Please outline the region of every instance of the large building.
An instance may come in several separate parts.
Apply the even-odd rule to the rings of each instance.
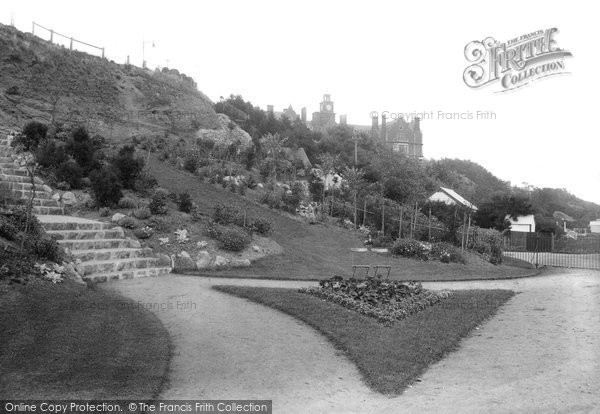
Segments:
[[[316,131],[321,131],[337,125],[335,118],[334,104],[329,94],[324,94],[323,99],[319,106],[319,111],[312,113],[312,119],[309,123],[306,116],[307,112],[306,107],[302,107],[300,116],[296,113],[291,105],[282,111],[275,111],[272,105],[267,105],[267,112],[272,113],[275,117],[279,119],[284,116],[291,120],[292,122],[299,118],[303,122],[310,128]],[[346,125],[346,115],[340,115],[340,125]]]
[[[373,139],[377,139],[384,144],[388,146],[395,151],[401,151],[413,158],[423,158],[423,136],[420,127],[420,118],[414,118],[411,122],[406,122],[403,118],[399,118],[389,123],[388,124],[386,116],[382,116],[381,127],[379,124],[379,117],[377,116],[372,118],[371,135]]]

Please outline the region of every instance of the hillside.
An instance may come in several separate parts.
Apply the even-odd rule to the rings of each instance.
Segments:
[[[468,256],[469,265],[446,264],[439,262],[427,262],[397,257],[385,257],[372,253],[368,255],[359,252],[354,257],[350,249],[354,247],[361,247],[364,239],[354,232],[335,225],[321,224],[309,225],[299,219],[251,202],[229,191],[204,182],[196,176],[173,167],[151,155],[149,167],[161,186],[175,193],[179,193],[187,191],[205,214],[211,214],[214,206],[218,203],[235,204],[247,206],[249,215],[266,217],[274,223],[274,232],[271,237],[283,248],[284,254],[267,257],[256,262],[251,267],[226,270],[210,273],[211,276],[253,277],[280,279],[323,279],[336,274],[348,276],[352,274],[352,264],[388,264],[392,266],[392,278],[408,280],[447,280],[515,277],[530,274],[533,270],[503,265],[493,265],[472,254]]]
[[[3,129],[21,127],[25,122],[33,119],[48,123],[54,122],[83,122],[93,131],[109,138],[119,139],[134,135],[170,132],[182,136],[193,135],[200,129],[217,129],[221,127],[211,101],[198,90],[193,79],[173,70],[159,72],[146,70],[130,65],[120,65],[104,59],[58,46],[12,27],[0,24],[0,123]]]

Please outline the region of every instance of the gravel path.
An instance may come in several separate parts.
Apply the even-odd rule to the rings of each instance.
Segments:
[[[228,284],[291,287],[307,286],[313,283],[238,279],[213,279],[171,275],[163,277],[124,281],[106,286],[150,306],[172,334],[175,347],[169,384],[161,397],[166,399],[193,398],[273,399],[275,413],[487,412],[600,412],[600,273],[592,271],[555,271],[548,275],[524,279],[496,281],[428,283],[429,288],[467,289],[506,288],[520,292],[493,318],[463,342],[460,349],[430,368],[418,382],[399,397],[389,398],[371,392],[362,382],[356,368],[313,329],[291,317],[260,305],[211,290],[211,284]]]

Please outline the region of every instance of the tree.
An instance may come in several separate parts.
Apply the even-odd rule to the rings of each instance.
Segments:
[[[355,229],[357,226],[357,195],[362,186],[364,182],[363,179],[364,173],[361,169],[351,168],[346,167],[344,171],[344,175],[346,183],[353,194],[354,214],[354,223]]]
[[[330,153],[323,153],[318,158],[320,162],[318,166],[322,172],[322,176],[321,178],[323,182],[322,197],[322,211],[324,215],[326,183],[326,179],[327,175],[335,173],[336,168],[339,164],[340,160],[339,155],[335,155]]]
[[[287,139],[276,132],[275,134],[268,133],[260,140],[261,146],[267,153],[271,161],[271,174],[276,180],[277,176],[277,161],[280,154]]]
[[[520,216],[533,214],[534,210],[528,200],[524,198],[511,195],[495,195],[489,202],[481,204],[473,217],[478,226],[485,228],[493,228],[501,231],[509,228],[510,224],[506,217],[511,217],[515,219]]]

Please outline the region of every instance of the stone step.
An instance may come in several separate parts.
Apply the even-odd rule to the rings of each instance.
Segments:
[[[152,267],[145,269],[134,269],[121,272],[107,273],[97,273],[82,277],[84,280],[96,283],[112,281],[113,280],[120,280],[137,278],[142,277],[154,277],[167,274],[171,272],[171,267]]]
[[[72,230],[104,230],[112,228],[116,226],[112,223],[100,222],[91,222],[93,221],[85,222],[69,222],[45,222],[44,216],[38,217],[44,228],[48,231],[61,230],[61,231]]]
[[[77,266],[79,273],[84,276],[100,273],[112,273],[128,271],[128,270],[143,269],[154,267],[158,264],[158,259],[153,257],[149,257],[145,258],[134,258],[120,259],[83,262]]]
[[[6,156],[2,155],[1,157],[0,155],[0,163],[13,163],[14,161],[12,157],[8,156]]]
[[[26,169],[24,168],[12,168],[0,167],[0,174],[14,175],[19,176],[28,177],[28,173]]]
[[[0,161],[0,168],[4,168],[8,169],[13,168],[21,168],[10,159],[7,161]],[[1,158],[6,158],[4,157],[3,157]]]
[[[30,183],[30,177],[26,176],[20,176],[22,175],[16,176],[14,175],[0,174],[0,181],[9,182],[13,182]],[[43,186],[43,182],[39,177],[35,177],[34,181],[38,184],[42,184]]]
[[[33,213],[37,215],[64,215],[64,209],[61,207],[54,207],[38,206],[34,206],[33,209]]]
[[[74,253],[79,250],[102,249],[112,249],[135,248],[141,248],[140,244],[137,240],[127,239],[93,239],[89,240],[58,240],[58,242],[62,247],[70,249]]]
[[[74,251],[72,256],[84,262],[89,261],[100,261],[135,258],[143,258],[152,257],[153,253],[152,249],[148,248],[143,248],[139,249],[133,248],[125,248],[121,249],[95,249]]]
[[[23,181],[19,182],[15,181],[7,181],[8,188],[16,190],[31,190],[33,187],[33,183],[32,185],[29,179],[28,181]],[[50,187],[43,184],[37,183],[35,186],[36,192],[41,192],[52,193],[52,189]]]
[[[47,232],[58,240],[78,240],[101,239],[117,239],[126,237],[121,227],[116,227],[111,229],[89,230],[48,230]]]
[[[26,190],[9,190],[10,194],[15,198],[18,198],[29,199],[33,193],[32,191]],[[52,199],[52,193],[47,192],[42,190],[37,191],[39,190],[36,189],[34,196],[39,199]]]
[[[58,201],[51,199],[42,199],[34,198],[33,201],[33,205],[35,206],[50,207],[61,207],[61,205]]]

